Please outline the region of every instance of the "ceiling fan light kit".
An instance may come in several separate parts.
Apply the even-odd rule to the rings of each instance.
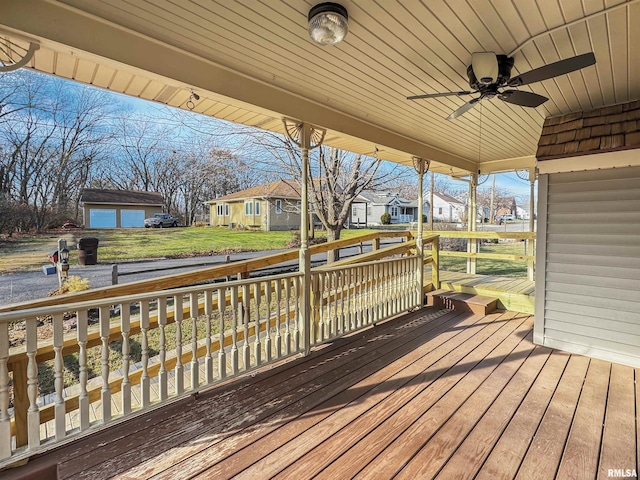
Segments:
[[[458,96],[479,94],[479,96],[467,102],[449,115],[447,119],[452,120],[467,112],[482,100],[495,97],[505,102],[520,106],[534,108],[546,102],[548,98],[532,92],[511,89],[525,85],[549,79],[591,66],[596,63],[595,55],[591,52],[555,62],[532,70],[511,78],[511,71],[514,65],[514,58],[492,52],[477,52],[472,54],[472,62],[467,69],[467,77],[472,91],[447,92],[431,94],[424,94],[406,97],[411,100],[449,96]],[[501,90],[506,87],[511,87],[510,89]]]
[[[485,85],[489,85],[496,82],[498,75],[498,61],[495,52],[478,52],[472,54],[472,62],[471,69],[472,73],[479,83]]]

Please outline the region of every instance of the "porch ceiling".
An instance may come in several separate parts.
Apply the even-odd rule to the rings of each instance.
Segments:
[[[369,155],[378,147],[380,158],[410,165],[412,154],[431,159],[434,171],[458,174],[478,170],[485,172],[531,167],[542,125],[547,116],[627,101],[640,97],[640,64],[629,60],[639,56],[640,32],[630,26],[640,24],[639,1],[511,0],[470,0],[466,2],[367,0],[341,0],[349,13],[349,35],[336,47],[318,47],[308,38],[306,16],[316,0],[201,0],[197,1],[157,0],[129,2],[122,0],[22,0],[0,0],[0,28],[14,39],[35,39],[42,45],[29,65],[33,69],[185,109],[191,88],[202,97],[194,110],[222,119],[282,132],[281,116],[299,119],[327,128],[326,144]],[[445,117],[470,97],[406,101],[408,95],[468,89],[465,72],[474,51],[491,51],[508,54],[525,44],[515,55],[514,75],[558,60],[591,51],[596,54],[597,66],[522,88],[549,97],[550,101],[535,109],[518,107],[494,99],[454,121],[446,121]],[[580,19],[616,5],[624,5],[584,21]]]

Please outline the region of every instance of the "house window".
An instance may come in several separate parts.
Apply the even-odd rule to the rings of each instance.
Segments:
[[[372,208],[371,206],[367,206],[367,215],[371,215],[372,213]]]
[[[224,207],[224,214],[225,216],[229,216],[230,214],[230,208],[229,204],[225,204]]]
[[[277,214],[281,214],[282,212],[282,200],[279,199],[275,201],[275,213]]]
[[[256,215],[260,215],[260,211],[261,203],[258,201],[256,201],[255,204],[255,213]]]
[[[398,217],[398,207],[394,206],[393,205],[390,209],[391,218],[392,217]]]
[[[443,208],[441,207],[439,207],[438,212],[439,215],[442,215],[443,213]]]
[[[251,201],[247,201],[249,202],[245,202],[245,215],[252,215],[253,213],[253,202]]]
[[[222,204],[218,204],[217,207],[217,215],[219,216],[223,216],[223,206]]]

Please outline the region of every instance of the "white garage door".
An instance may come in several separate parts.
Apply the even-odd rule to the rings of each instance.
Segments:
[[[143,210],[121,210],[121,227],[126,228],[133,228],[144,227],[145,211]]]
[[[116,210],[92,209],[90,211],[90,224],[91,228],[116,228]]]

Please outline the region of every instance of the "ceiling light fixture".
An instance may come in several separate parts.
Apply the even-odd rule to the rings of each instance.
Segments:
[[[348,14],[346,8],[336,3],[327,2],[316,5],[309,11],[308,20],[308,26],[309,34],[313,41],[320,45],[334,45],[342,41],[348,32]]]

